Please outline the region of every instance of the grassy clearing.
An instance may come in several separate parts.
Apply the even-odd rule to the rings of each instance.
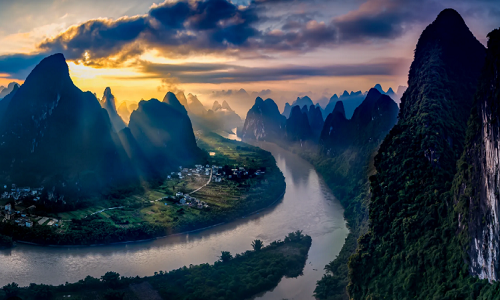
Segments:
[[[138,194],[126,196],[120,199],[94,199],[98,205],[47,216],[62,219],[63,228],[42,228],[50,226],[36,226],[31,230],[11,226],[7,224],[0,224],[0,232],[11,232],[14,239],[18,239],[40,243],[65,245],[74,244],[98,244],[150,238],[202,228],[237,218],[266,207],[278,200],[285,189],[285,183],[283,175],[277,166],[273,156],[267,151],[236,141],[228,140],[216,134],[198,134],[198,145],[208,152],[215,152],[215,156],[210,156],[208,164],[224,167],[228,170],[237,167],[243,167],[252,174],[258,170],[265,170],[264,174],[257,176],[237,178],[225,178],[220,182],[212,181],[205,186],[210,177],[203,172],[198,176],[186,176],[182,179],[168,179],[156,188]],[[200,188],[204,188],[191,195],[206,203],[209,207],[199,208],[178,204],[174,198],[163,199],[172,196],[179,192],[190,193]],[[107,208],[121,207],[117,209],[107,209]],[[190,168],[194,166],[183,166]]]

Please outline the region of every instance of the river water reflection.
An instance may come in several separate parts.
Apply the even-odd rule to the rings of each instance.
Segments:
[[[312,237],[312,245],[303,275],[296,278],[284,278],[275,289],[258,296],[254,299],[311,299],[316,282],[324,273],[323,267],[338,255],[348,233],[343,216],[343,208],[310,164],[296,155],[270,143],[260,143],[256,145],[272,153],[286,179],[286,192],[282,200],[276,205],[257,214],[226,224],[202,231],[174,236],[152,241],[108,246],[73,248],[57,248],[20,245],[8,250],[0,250],[0,286],[15,281],[23,287],[31,283],[59,284],[78,281],[88,275],[99,277],[108,271],[114,271],[126,276],[142,276],[151,275],[160,270],[167,271],[191,264],[212,263],[216,260],[221,250],[230,251],[233,255],[251,249],[251,240],[260,239],[266,244],[278,239],[283,239],[289,232],[300,230]]]

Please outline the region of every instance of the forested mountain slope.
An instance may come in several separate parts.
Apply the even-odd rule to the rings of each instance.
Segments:
[[[471,274],[478,277],[497,281],[499,277],[500,243],[499,207],[500,197],[498,192],[500,185],[499,179],[500,171],[500,150],[498,144],[500,137],[500,78],[499,74],[500,64],[500,32],[498,28],[489,34],[488,51],[485,66],[475,98],[475,104],[472,110],[468,126],[466,147],[463,156],[458,165],[459,169],[454,188],[455,203],[458,214],[457,219],[462,239],[463,246],[467,253],[467,260]]]
[[[451,9],[446,9],[439,14],[435,21],[424,30],[418,42],[409,74],[409,86],[402,98],[398,123],[384,140],[375,159],[377,174],[371,177],[371,200],[369,208],[369,232],[360,239],[357,252],[350,258],[350,264],[348,293],[352,299],[458,299],[474,296],[474,288],[464,260],[465,256],[458,240],[453,216],[454,208],[450,191],[456,170],[456,164],[464,148],[466,126],[480,74],[485,58],[485,49],[472,34],[459,14]]]

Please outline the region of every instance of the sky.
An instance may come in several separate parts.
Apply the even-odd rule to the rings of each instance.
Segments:
[[[486,45],[486,34],[500,25],[500,1],[490,0],[169,0],[162,2],[143,0],[0,0],[0,87],[14,81],[21,83],[41,59],[53,53],[63,53],[67,60],[73,81],[80,89],[95,92],[100,98],[107,85],[119,101],[137,102],[142,99],[162,98],[168,90],[196,94],[206,106],[243,88],[252,98],[244,99],[250,107],[256,95],[274,98],[280,107],[300,96],[308,95],[315,101],[329,98],[346,90],[365,91],[379,82],[386,89],[406,85],[408,72],[418,38],[423,29],[445,8],[454,8],[460,13],[477,39]]]

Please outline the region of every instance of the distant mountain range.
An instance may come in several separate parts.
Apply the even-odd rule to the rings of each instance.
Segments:
[[[310,97],[306,96],[297,98],[292,104],[286,103],[282,114],[288,118],[293,107],[298,105],[301,109],[304,105],[308,107],[314,105],[320,108],[324,119],[331,113],[332,113],[337,102],[342,100],[344,107],[346,116],[349,120],[353,114],[355,109],[360,105],[368,93],[359,91],[355,92],[349,92],[345,91],[339,96],[335,93],[324,107],[320,106],[326,102],[320,99],[321,102],[314,104]],[[383,90],[380,84],[376,84],[374,88],[382,94],[387,95],[397,103],[398,103],[402,95],[407,88],[399,85],[398,90],[396,94],[391,87],[386,91]]]
[[[77,200],[81,197],[95,192],[99,193],[109,187],[117,188],[140,184],[140,180],[153,176],[164,174],[184,164],[190,164],[196,161],[204,162],[204,153],[197,147],[191,123],[186,110],[172,93],[167,94],[163,103],[155,99],[140,102],[138,108],[132,113],[129,126],[125,128],[125,124],[117,112],[115,99],[108,87],[100,101],[91,92],[83,92],[74,85],[69,75],[68,67],[62,54],[55,54],[42,60],[29,75],[21,87],[12,86],[11,92],[0,101],[0,155],[0,178],[5,184],[10,183],[33,186],[43,185],[61,194],[75,196],[64,201]]]
[[[15,89],[19,87],[19,84],[15,82],[10,82],[7,87],[1,86],[0,87],[0,100],[7,96],[9,94]]]
[[[398,105],[385,93],[380,93],[380,85],[377,85],[366,94],[360,92],[344,93],[340,99],[349,99],[344,102],[334,95],[327,108],[331,110],[325,122],[323,116],[326,110],[322,110],[319,105],[314,105],[309,97],[300,97],[290,105],[285,106],[284,114],[280,114],[276,104],[271,98],[264,101],[259,96],[247,115],[244,126],[239,134],[242,138],[272,141],[300,142],[307,141],[318,144],[328,153],[339,147],[344,151],[347,146],[361,145],[368,143],[379,144],[381,140],[397,121]],[[352,118],[348,118],[344,103],[354,104],[354,99],[361,99],[359,105],[354,108]]]

